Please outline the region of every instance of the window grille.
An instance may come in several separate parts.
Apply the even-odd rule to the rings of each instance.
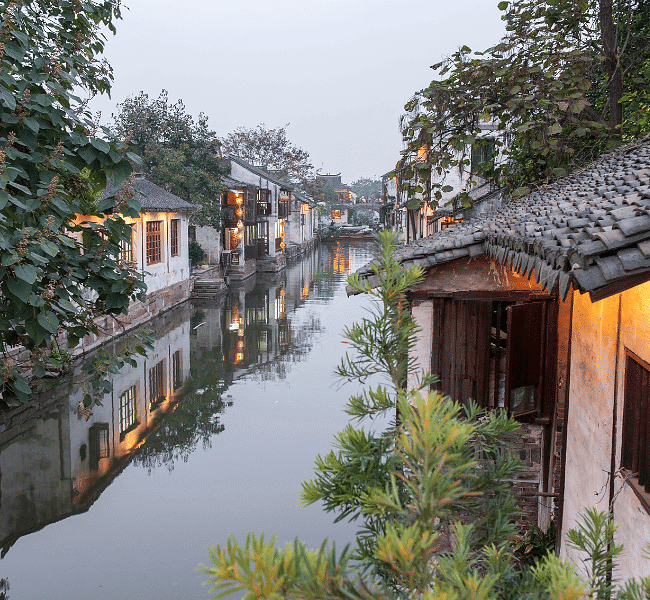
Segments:
[[[162,262],[161,232],[162,228],[162,221],[148,221],[146,224],[146,247],[147,265],[150,265]]]
[[[170,225],[171,225],[170,236],[170,250],[171,256],[180,256],[179,233],[179,229],[180,219],[172,219]]]
[[[119,430],[121,439],[131,430],[137,425],[136,416],[136,386],[134,385],[120,395],[119,412]]]

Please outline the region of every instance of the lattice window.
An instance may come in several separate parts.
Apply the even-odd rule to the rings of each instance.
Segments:
[[[162,221],[148,221],[146,224],[146,247],[147,265],[150,265],[162,262],[162,240],[161,236],[162,228]]]
[[[180,219],[172,219],[170,223],[170,250],[171,256],[180,256],[180,245],[179,241],[180,233]]]
[[[138,424],[136,418],[136,401],[137,397],[135,384],[120,395],[119,408],[119,430],[121,438],[122,438]]]

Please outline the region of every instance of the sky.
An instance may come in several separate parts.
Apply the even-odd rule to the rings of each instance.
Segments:
[[[125,8],[115,36],[109,34],[105,55],[113,67],[115,79],[111,96],[95,98],[90,104],[91,109],[102,113],[101,124],[109,124],[119,102],[142,91],[155,99],[164,88],[172,102],[182,98],[188,113],[196,117],[201,111],[209,117],[209,126],[221,137],[238,127],[252,128],[263,122],[269,129],[286,125],[289,141],[309,152],[314,166],[323,173],[341,173],[344,182],[351,183],[362,177],[378,178],[396,165],[402,145],[397,122],[407,100],[436,76],[430,66],[463,45],[480,51],[496,43],[504,32],[496,0],[123,0]]]

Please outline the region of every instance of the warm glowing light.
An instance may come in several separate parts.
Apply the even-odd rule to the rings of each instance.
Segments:
[[[239,340],[237,343],[237,348],[242,349],[243,349],[244,345],[244,341],[243,340]]]
[[[283,249],[286,247],[285,243],[283,242],[280,243],[280,248]]]
[[[286,233],[285,232],[281,232],[280,234],[280,238],[282,238],[286,237]]]
[[[243,229],[244,226],[242,221],[240,219],[237,223],[237,228],[239,229]]]
[[[243,199],[242,199],[241,195],[238,194],[236,197],[236,202],[239,206],[240,205],[243,203]]]
[[[285,296],[285,291],[282,287],[280,290],[280,296]]]
[[[283,225],[284,227],[285,223],[284,219],[280,219],[279,222],[282,227]]]
[[[238,331],[238,335],[239,337],[243,337],[244,335],[244,331],[241,327]]]
[[[238,207],[235,212],[236,216],[238,217],[242,217],[243,213],[243,211],[241,207]]]
[[[244,358],[244,354],[241,352],[237,352],[235,355],[235,362],[238,363],[242,362]]]

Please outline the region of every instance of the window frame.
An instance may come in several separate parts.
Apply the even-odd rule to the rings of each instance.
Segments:
[[[120,437],[121,442],[127,434],[139,425],[137,418],[137,386],[134,384],[121,393],[119,397],[119,419],[118,426]]]
[[[163,241],[162,220],[152,220],[146,222],[145,228],[146,232],[146,262],[147,266],[163,263],[162,241]]]
[[[176,257],[180,256],[180,218],[170,219],[170,257]]]
[[[629,349],[625,347],[625,369],[623,381],[623,409],[621,431],[622,441],[621,445],[620,466],[626,476],[625,478],[643,505],[646,511],[650,513],[650,458],[648,454],[650,447],[650,364]],[[646,456],[645,465],[639,462],[641,456]],[[636,378],[634,370],[640,381],[631,381]]]

